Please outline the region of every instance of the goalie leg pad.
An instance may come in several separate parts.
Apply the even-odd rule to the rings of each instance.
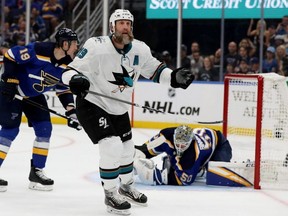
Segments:
[[[136,159],[134,162],[134,168],[135,168],[138,175],[138,177],[143,184],[152,185],[158,185],[167,184],[168,182],[168,173],[167,169],[166,169],[162,171],[160,170],[156,167],[155,166],[153,161],[148,159],[143,159],[139,158],[141,159]]]
[[[210,161],[208,165],[208,170],[206,178],[206,184],[209,185],[229,186],[240,187],[249,187],[253,185],[251,182],[253,181],[254,171],[254,167],[248,162],[244,163],[240,163],[220,162]]]
[[[145,154],[141,151],[139,149],[135,148],[134,158],[146,158]]]

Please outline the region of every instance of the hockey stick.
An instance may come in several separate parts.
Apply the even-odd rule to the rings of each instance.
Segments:
[[[86,92],[91,94],[107,98],[113,100],[123,103],[131,105],[137,107],[149,110],[150,111],[154,111],[160,113],[174,115],[176,114],[169,113],[153,108],[128,101],[120,99],[106,95],[96,92],[88,90],[86,90]],[[56,82],[55,81],[48,78],[46,78],[31,74],[29,74],[29,77],[35,79],[51,83],[53,83],[56,85],[67,87],[69,87],[69,86],[62,83]],[[203,124],[214,124],[223,123],[223,121],[221,120],[219,121],[197,121],[194,123]]]
[[[143,106],[136,103],[134,103],[120,99],[109,96],[96,92],[88,90],[86,90],[86,92],[91,94],[107,98],[113,100],[128,104],[133,106],[138,107],[145,109],[147,109],[151,111],[159,112],[164,114],[166,112],[158,110],[147,106]],[[53,81],[48,78],[45,78],[41,77],[31,74],[29,74],[29,77],[32,78],[51,83],[53,83]],[[66,87],[70,87],[69,86],[58,82],[56,84],[54,80],[54,84]]]
[[[21,101],[23,101],[27,103],[43,110],[54,114],[58,116],[68,120],[69,121],[76,121],[73,118],[66,116],[58,112],[40,104],[28,99],[23,97],[19,95],[15,95],[15,98]],[[80,130],[80,127],[79,128]]]

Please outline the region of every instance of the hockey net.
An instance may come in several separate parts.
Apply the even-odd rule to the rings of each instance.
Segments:
[[[224,82],[223,133],[226,135],[231,144],[233,151],[232,162],[249,162],[254,168],[251,174],[252,181],[255,189],[266,188],[275,188],[288,189],[288,89],[285,77],[272,73],[265,74],[243,75],[236,74],[226,75]]]

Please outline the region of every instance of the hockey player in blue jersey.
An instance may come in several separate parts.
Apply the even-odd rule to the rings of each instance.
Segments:
[[[52,126],[50,117],[50,113],[35,106],[25,103],[25,98],[23,101],[15,98],[15,95],[19,95],[48,108],[47,102],[43,93],[56,87],[56,93],[66,111],[65,115],[76,121],[68,121],[68,125],[76,129],[81,129],[75,114],[74,101],[73,95],[68,88],[55,84],[62,81],[61,79],[63,70],[73,59],[78,49],[78,38],[75,32],[67,28],[63,28],[58,31],[55,36],[56,42],[39,42],[31,43],[26,46],[16,46],[11,48],[5,53],[4,60],[4,71],[1,76],[0,89],[0,123],[1,127],[0,134],[0,166],[2,165],[13,141],[19,133],[19,127],[21,123],[22,112],[27,116],[29,126],[33,127],[36,137],[33,144],[31,167],[29,178],[30,181],[29,188],[36,190],[52,190],[54,181],[46,176],[43,171],[47,158],[49,149]],[[0,179],[0,191],[6,191],[8,183],[6,180]],[[30,74],[43,78],[43,80],[30,78]]]
[[[136,158],[134,162],[134,168],[138,176],[142,183],[152,185],[191,185],[195,180],[197,174],[205,169],[209,161],[221,161],[230,162],[232,155],[232,150],[229,142],[220,131],[207,128],[197,128],[193,129],[185,125],[180,125],[182,126],[163,129],[156,135],[144,144],[140,146],[135,146],[136,150]],[[151,159],[152,158],[161,154],[165,155],[163,162],[163,166],[161,170],[156,167]]]

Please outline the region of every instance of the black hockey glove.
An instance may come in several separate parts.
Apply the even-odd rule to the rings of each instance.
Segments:
[[[17,85],[19,84],[19,80],[16,78],[6,78],[1,81],[1,94],[2,94],[9,100],[7,101],[12,101],[14,98],[17,92]]]
[[[173,71],[171,74],[171,87],[176,88],[180,88],[178,87],[185,89],[193,82],[194,78],[194,76],[189,69],[185,68],[181,67],[183,68],[178,68],[174,70]]]
[[[90,84],[89,80],[88,79],[85,75],[81,74],[77,74],[72,77],[69,83],[70,89],[72,93],[83,98],[87,95],[87,92],[85,91],[89,90]]]
[[[71,109],[71,110],[65,112],[65,114],[68,118],[67,123],[68,126],[77,130],[81,130],[82,128],[82,127],[79,122],[76,115],[76,111],[75,109]]]

